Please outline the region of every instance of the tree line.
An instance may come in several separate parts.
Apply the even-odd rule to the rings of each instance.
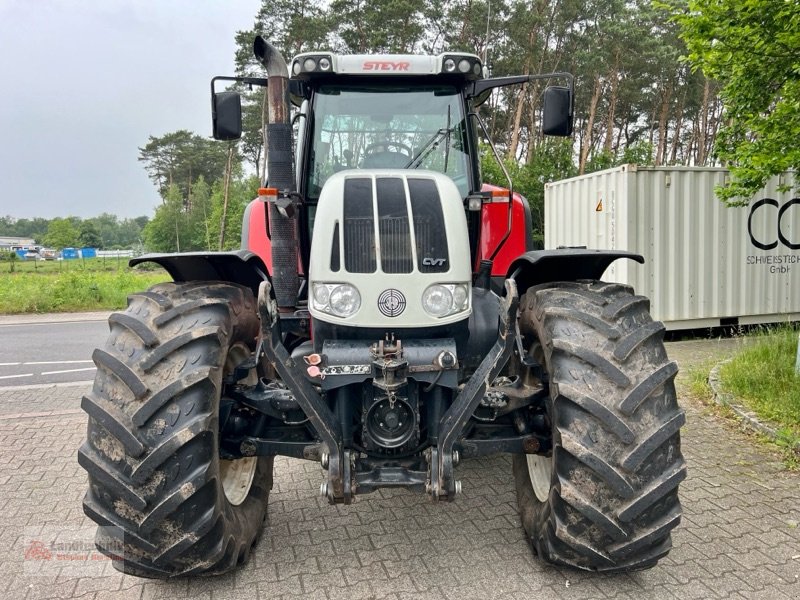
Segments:
[[[24,218],[16,219],[10,216],[0,217],[0,235],[33,239],[37,244],[58,249],[69,247],[92,247],[102,249],[124,249],[141,247],[143,243],[142,233],[150,219],[146,216],[120,219],[114,214],[103,213],[96,217],[84,219],[74,216],[49,219],[41,218]]]
[[[252,56],[252,39],[258,33],[274,41],[287,59],[300,52],[328,48],[341,53],[440,53],[446,51],[464,51],[480,55],[494,76],[568,71],[575,76],[575,134],[571,140],[546,139],[541,133],[543,81],[499,89],[480,110],[488,129],[483,141],[493,140],[500,149],[516,190],[526,196],[532,207],[535,233],[543,235],[544,183],[625,163],[644,165],[715,165],[712,150],[723,119],[720,86],[681,58],[687,52],[675,14],[680,7],[641,0],[334,0],[326,6],[300,5],[290,0],[263,0],[252,29],[237,33],[236,67],[239,75],[259,76],[261,69]],[[259,175],[263,170],[262,139],[263,94],[245,91],[245,122],[248,130],[241,145],[243,157]],[[491,153],[484,151],[483,174],[486,182],[505,185],[505,180]]]
[[[157,137],[150,136],[147,144],[139,149],[139,159],[159,192],[163,202],[157,207],[153,217],[143,230],[143,237],[147,251],[174,252],[201,250],[227,250],[239,247],[244,207],[256,196],[260,178],[245,169],[240,148],[244,144],[218,142],[185,130],[180,130]]]
[[[776,3],[769,0],[363,0],[334,0],[323,6],[284,0],[262,0],[251,29],[236,33],[235,65],[238,76],[263,76],[252,54],[252,40],[258,33],[273,41],[287,58],[304,51],[327,48],[339,53],[436,53],[462,50],[480,55],[494,76],[567,71],[575,76],[575,133],[571,139],[545,138],[541,133],[543,81],[499,89],[480,109],[488,130],[483,137],[483,175],[486,182],[505,185],[505,179],[486,143],[493,139],[518,191],[527,197],[532,209],[535,236],[544,234],[544,183],[627,163],[642,165],[733,165],[736,180],[719,195],[730,201],[752,194],[770,173],[798,166],[800,155],[795,142],[800,131],[800,66],[796,50],[800,45],[800,24],[794,2]],[[226,250],[239,246],[243,208],[254,198],[265,171],[264,134],[265,92],[242,87],[244,136],[237,142],[217,142],[185,130],[150,137],[138,155],[163,200],[140,234],[149,251]]]

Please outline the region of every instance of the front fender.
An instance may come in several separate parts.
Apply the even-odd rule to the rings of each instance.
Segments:
[[[269,279],[267,268],[261,258],[247,249],[227,252],[202,252],[155,254],[148,254],[129,260],[129,267],[146,262],[153,262],[163,267],[176,282],[207,281],[221,281],[239,284],[250,288],[256,296],[261,282]]]
[[[612,262],[621,258],[627,258],[643,264],[645,259],[640,254],[624,251],[580,249],[535,250],[523,254],[513,261],[508,271],[507,278],[515,278],[520,296],[531,286],[557,281],[573,281],[581,279],[599,279]]]

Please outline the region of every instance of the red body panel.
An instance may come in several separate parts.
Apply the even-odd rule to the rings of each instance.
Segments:
[[[242,228],[246,228],[246,248],[260,257],[264,262],[271,275],[272,271],[272,259],[271,242],[267,234],[267,215],[266,211],[267,203],[255,198],[250,204],[245,214],[245,221]]]
[[[271,240],[268,234],[268,222],[267,203],[257,198],[248,205],[245,213],[243,227],[243,238],[246,242],[243,247],[259,256],[264,262],[270,275],[273,274]],[[298,254],[298,272],[301,276],[304,274],[299,251]],[[244,235],[246,230],[246,238]]]
[[[525,206],[527,202],[521,195],[514,193],[511,205],[512,215],[511,232],[495,256],[492,269],[492,276],[506,276],[511,263],[522,254],[528,250],[527,246],[528,226],[525,216]],[[508,218],[509,202],[484,203],[481,210],[480,230],[477,255],[474,269],[476,272],[481,260],[489,259],[505,235],[508,229]],[[484,184],[481,191],[491,191],[504,190],[504,188],[488,184]]]

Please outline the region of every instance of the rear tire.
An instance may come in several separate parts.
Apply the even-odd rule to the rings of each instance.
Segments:
[[[219,457],[219,406],[223,376],[254,348],[259,323],[252,291],[244,287],[218,283],[165,283],[130,297],[127,311],[115,313],[109,318],[111,333],[104,347],[92,355],[98,369],[92,392],[83,398],[82,407],[89,415],[87,439],[78,452],[78,461],[89,473],[89,487],[83,502],[84,512],[100,526],[95,540],[99,550],[114,558],[114,566],[124,572],[144,577],[161,578],[198,573],[222,573],[246,561],[262,529],[272,480],[273,456],[222,462]]]
[[[521,299],[519,324],[531,350],[543,362],[549,377],[550,395],[546,410],[552,427],[553,449],[551,457],[514,456],[513,469],[522,522],[535,552],[546,561],[589,570],[612,572],[645,569],[653,566],[671,549],[671,531],[682,518],[677,485],[686,477],[686,467],[680,451],[679,430],[686,418],[678,405],[673,381],[678,367],[668,360],[663,343],[664,325],[651,319],[648,300],[622,285],[599,282],[560,282],[531,288]]]

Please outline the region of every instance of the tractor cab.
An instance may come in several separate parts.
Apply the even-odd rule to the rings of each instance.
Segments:
[[[471,83],[483,75],[483,67],[478,56],[445,54],[436,56],[394,55],[368,55],[340,56],[333,54],[307,53],[293,58],[291,70],[294,90],[293,101],[299,108],[299,128],[296,160],[298,189],[311,203],[318,198],[323,185],[332,174],[347,169],[387,168],[432,170],[445,174],[455,182],[463,198],[480,186],[476,129],[470,121],[470,102],[467,95]]]
[[[299,55],[262,84],[267,86],[271,116],[288,119],[282,106],[287,96],[294,108],[293,124],[292,191],[300,201],[297,219],[297,251],[301,278],[312,270],[312,242],[324,187],[334,174],[378,169],[405,171],[404,178],[427,171],[442,174],[455,184],[466,222],[464,245],[469,248],[468,263],[472,273],[488,268],[495,291],[500,292],[511,262],[521,254],[534,249],[529,203],[513,190],[510,178],[505,187],[482,185],[479,140],[481,136],[494,148],[477,110],[495,87],[520,84],[533,79],[566,79],[568,85],[547,87],[544,97],[544,132],[555,135],[570,135],[572,118],[572,76],[564,73],[487,79],[488,70],[476,54],[446,53],[435,56],[405,55],[342,55],[326,52],[312,52]],[[214,94],[214,134],[219,139],[235,139],[240,132],[240,124],[229,138],[220,125],[236,121],[240,107],[228,102],[230,91]],[[259,234],[262,213],[267,228],[267,211],[257,206],[246,227],[255,234],[248,236],[244,247],[272,262],[272,247]],[[285,188],[277,182],[268,168],[267,187]],[[292,292],[278,292],[288,308]],[[309,291],[299,282],[291,285],[292,290]],[[263,55],[271,60],[278,58],[262,46]],[[276,84],[286,72],[285,91]],[[425,256],[429,260],[441,260],[436,256]]]

